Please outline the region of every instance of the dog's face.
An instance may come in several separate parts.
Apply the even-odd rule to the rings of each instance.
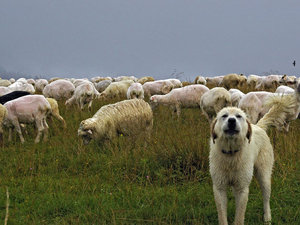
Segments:
[[[214,143],[216,138],[223,137],[227,139],[239,138],[243,138],[246,137],[249,141],[250,143],[251,131],[251,126],[249,122],[248,122],[246,118],[246,114],[240,109],[235,107],[227,107],[219,111],[215,120],[213,121],[212,126],[212,135],[213,141]]]

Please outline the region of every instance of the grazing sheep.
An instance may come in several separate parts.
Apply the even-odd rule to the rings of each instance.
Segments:
[[[165,81],[169,81],[173,84],[173,88],[181,88],[182,86],[182,84],[180,80],[178,79],[172,78],[170,79],[165,79]]]
[[[206,83],[207,81],[206,85],[208,86],[212,86],[216,87],[221,85],[222,83],[222,79],[223,81],[224,76],[217,76],[215,77],[206,77]]]
[[[295,92],[293,88],[283,85],[279,86],[276,90],[275,93],[290,94],[294,94],[294,92]]]
[[[46,97],[48,97],[56,99],[56,100],[67,99],[71,98],[75,90],[75,86],[69,81],[61,79],[59,79],[52,82],[45,86],[45,87],[43,90],[43,95]]]
[[[215,118],[217,113],[223,108],[229,106],[231,106],[231,96],[230,94],[225,88],[221,87],[216,87],[211,89],[202,95],[200,102],[200,106],[203,112],[203,113],[207,118],[210,123]]]
[[[8,86],[8,88],[12,91],[22,91],[31,92],[29,93],[33,94],[35,93],[35,89],[32,84],[27,83],[27,82],[24,78],[24,81],[22,78],[18,80],[14,83]]]
[[[170,92],[174,87],[174,86],[171,81],[165,80],[157,80],[159,81],[148,82],[144,83],[143,86],[145,96],[149,97],[156,94],[166,94]]]
[[[244,83],[245,85],[247,81],[247,78],[241,74],[242,75],[234,74],[227,74],[229,75],[225,75],[222,81],[223,86],[228,90],[231,88],[239,88],[243,87]]]
[[[0,82],[0,86],[5,87],[7,87],[12,84],[9,80],[3,79],[1,79]]]
[[[274,96],[275,94],[271,92],[261,91],[257,91],[253,92],[250,92],[245,95],[240,101],[239,105],[237,106],[240,108],[245,112],[246,112],[248,118],[251,123],[256,124],[258,121],[260,119],[269,111],[270,107],[265,104],[270,96]]]
[[[10,88],[6,87],[1,87],[0,85],[0,96],[2,96],[12,92],[12,90]]]
[[[93,84],[89,81],[85,82],[82,82],[81,85],[77,86],[75,89],[73,96],[64,103],[66,104],[64,105],[69,106],[73,104],[76,104],[81,107],[79,108],[82,110],[87,103],[88,105],[88,109],[91,110],[92,103],[95,98],[96,97],[100,94],[99,93],[95,88]]]
[[[3,143],[3,125],[2,127],[3,122],[6,117],[8,113],[6,107],[1,104],[0,105],[0,145],[4,144]]]
[[[145,76],[147,77],[143,77],[139,79],[138,80],[137,82],[142,84],[143,86],[144,83],[154,81],[154,78],[150,76]]]
[[[172,91],[165,95],[154,95],[150,97],[150,104],[152,108],[152,109],[158,105],[160,104],[165,105],[171,106],[174,112],[177,112],[177,116],[179,117],[181,113],[181,108],[195,108],[199,107],[201,96],[206,92],[210,90],[206,87],[206,86],[198,84],[193,84],[195,85],[190,85],[185,87],[173,89]]]
[[[38,79],[37,81],[36,79],[35,86],[37,92],[41,92],[41,94],[44,88],[48,83],[49,82],[45,79]]]
[[[251,75],[248,76],[247,80],[247,84],[249,88],[254,89],[258,83],[262,78],[261,76],[251,74]]]
[[[104,91],[112,82],[111,80],[104,80],[102,81],[101,81],[95,84],[95,86],[96,90],[100,93]]]
[[[295,76],[289,76],[285,74],[284,74],[279,81],[280,84],[290,86],[295,86],[293,85],[297,83],[297,77]]]
[[[230,89],[229,92],[231,94],[231,98],[232,106],[238,107],[239,103],[241,99],[245,94],[238,89]]]
[[[49,103],[51,107],[51,111],[50,114],[57,119],[62,123],[64,128],[66,128],[66,123],[62,116],[61,116],[59,112],[59,108],[58,104],[56,100],[52,98],[46,98]]]
[[[127,99],[132,99],[136,98],[140,99],[144,99],[144,92],[142,84],[138,83],[134,83],[128,88],[127,95]]]
[[[123,80],[125,81],[114,82],[112,83],[100,94],[99,99],[103,100],[107,100],[116,98],[125,99],[127,98],[127,93],[128,89],[132,83],[135,83],[131,80]]]
[[[137,82],[138,79],[136,77],[132,76],[118,76],[120,77],[116,77],[114,80],[115,82],[126,81],[132,81]]]
[[[15,128],[19,135],[21,143],[24,143],[24,138],[21,130],[20,123],[24,124],[31,123],[35,123],[36,129],[39,131],[35,139],[35,143],[38,143],[42,134],[44,134],[44,141],[48,140],[47,139],[48,133],[48,126],[46,120],[47,116],[51,111],[51,107],[49,103],[44,96],[40,95],[27,95],[14,100],[8,102],[4,104],[8,112],[8,113],[3,123],[5,127],[9,127],[9,141],[11,141],[11,134],[12,128]]]
[[[136,135],[145,134],[149,139],[153,124],[153,114],[151,108],[148,103],[141,99],[133,99],[131,100],[125,100],[117,103],[104,106],[99,109],[93,117],[85,120],[81,122],[78,131],[78,136],[83,139],[84,144],[87,144],[93,139],[99,142],[103,141],[105,139],[111,140],[121,134],[135,137]]]
[[[30,95],[30,93],[25,91],[14,91],[12,92],[11,92],[7,94],[0,97],[0,104],[2,104],[2,105],[9,101],[13,100],[26,95]]]
[[[206,85],[207,81],[206,81],[205,77],[201,76],[197,76],[195,79],[194,83],[197,84],[199,84]]]
[[[257,89],[255,90],[260,90],[275,89],[279,86],[279,82],[282,76],[278,75],[269,75],[265,77],[264,77],[260,80],[258,82],[255,88]]]

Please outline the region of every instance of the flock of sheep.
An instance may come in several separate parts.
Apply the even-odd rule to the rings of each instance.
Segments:
[[[139,79],[133,76],[121,76],[116,78],[106,77],[94,77],[90,79],[59,78],[45,79],[21,79],[0,80],[0,134],[2,139],[3,127],[9,129],[9,140],[11,140],[12,130],[16,130],[23,144],[24,140],[22,132],[26,124],[34,124],[37,131],[35,143],[39,142],[42,136],[45,142],[48,136],[47,116],[53,116],[60,120],[65,128],[66,123],[59,113],[58,100],[64,100],[66,107],[76,105],[83,111],[86,106],[90,110],[94,100],[99,101],[118,99],[128,99],[101,107],[92,118],[88,118],[79,124],[78,135],[87,144],[92,140],[101,141],[107,139],[109,140],[120,135],[134,136],[141,135],[146,138],[150,137],[153,124],[153,111],[157,105],[165,105],[172,108],[179,118],[182,108],[200,108],[210,123],[214,119],[218,111],[227,106],[236,106],[245,111],[250,122],[256,124],[276,101],[276,96],[292,99],[295,103],[294,113],[285,118],[285,126],[280,128],[288,131],[290,121],[298,117],[300,109],[300,79],[293,76],[279,75],[260,76],[254,75],[245,76],[241,74],[229,74],[224,76],[208,77],[197,76],[193,84],[175,79],[155,80],[151,77],[143,77]],[[254,91],[245,94],[241,90],[242,86]],[[265,90],[276,89],[275,93]],[[207,87],[215,87],[210,89]]]

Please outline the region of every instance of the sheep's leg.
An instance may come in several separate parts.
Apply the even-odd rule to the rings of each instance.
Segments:
[[[23,142],[25,141],[23,136],[22,133],[20,125],[18,121],[19,120],[15,120],[14,119],[13,124],[16,130],[19,135],[19,136],[21,143],[25,143]]]
[[[8,141],[11,142],[12,140],[12,129],[14,129],[10,127],[9,130],[9,134]]]
[[[43,141],[46,142],[48,139],[48,131],[49,127],[46,121],[46,119],[43,119],[44,133]]]
[[[43,124],[43,123],[42,119],[36,119],[36,125],[37,131],[38,129],[37,135],[35,139],[35,143],[39,143],[40,139],[44,129]]]
[[[177,104],[175,105],[178,118],[180,117],[181,112],[181,108],[179,104]]]
[[[88,105],[88,110],[91,111],[91,109],[93,101],[90,101]]]

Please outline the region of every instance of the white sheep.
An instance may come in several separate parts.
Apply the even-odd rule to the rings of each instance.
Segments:
[[[238,106],[240,108],[246,113],[249,120],[252,124],[256,124],[260,118],[261,118],[269,111],[270,107],[266,107],[265,104],[266,100],[271,96],[275,94],[271,92],[261,91],[256,91],[254,92],[250,92],[248,93],[243,97],[241,99]]]
[[[94,84],[95,86],[95,87],[99,93],[103,92],[112,82],[111,80],[101,80],[103,81],[99,81],[99,82]]]
[[[4,126],[9,128],[9,141],[11,141],[11,134],[12,128],[15,128],[19,135],[21,143],[24,143],[24,138],[21,130],[20,123],[25,124],[34,123],[38,133],[35,139],[35,143],[38,143],[42,134],[44,134],[44,141],[48,140],[47,139],[48,133],[48,125],[46,121],[47,116],[51,113],[51,108],[50,104],[44,96],[40,95],[28,95],[12,100],[4,104],[8,112],[3,123]]]
[[[206,116],[210,123],[215,118],[217,113],[223,108],[229,106],[231,106],[231,96],[230,94],[225,88],[221,87],[216,87],[211,89],[202,95],[200,102],[200,106],[204,115]]]
[[[127,99],[132,99],[136,98],[140,99],[144,99],[144,92],[142,84],[138,83],[134,83],[128,88],[127,95]]]
[[[288,86],[282,85],[281,85],[276,89],[275,93],[280,93],[284,94],[282,93],[289,94],[294,94],[295,90],[292,88]]]
[[[172,111],[177,112],[177,116],[179,117],[181,113],[181,108],[198,108],[200,103],[200,100],[203,94],[209,90],[206,86],[198,84],[193,84],[195,85],[191,85],[180,88],[173,89],[172,91],[165,95],[154,95],[150,97],[150,104],[152,108],[156,107],[158,105],[165,105],[169,106],[174,110]]]
[[[2,127],[3,122],[6,117],[8,113],[7,109],[6,108],[6,107],[1,104],[0,105],[0,145],[4,144],[3,143],[3,125]]]
[[[131,100],[126,100],[113,104],[111,104],[101,107],[92,118],[87,119],[81,122],[78,131],[78,136],[83,139],[84,144],[87,144],[93,139],[100,142],[106,139],[112,140],[120,134],[134,137],[138,135],[144,134],[148,139],[150,136],[153,124],[153,114],[151,108],[148,103],[141,99],[133,99]]]
[[[245,94],[241,91],[239,89],[235,89],[233,88],[229,90],[230,95],[231,93],[231,98],[232,106],[238,107],[240,101],[243,96],[245,96]]]
[[[57,79],[57,80],[51,82],[51,84],[49,80],[49,84],[44,87],[43,92],[43,96],[53,98],[57,100],[65,99],[69,99],[73,94],[75,90],[75,86],[69,81],[61,79]],[[55,79],[54,77],[53,79]]]
[[[196,84],[200,84],[205,85],[207,84],[207,82],[205,78],[206,77],[201,76],[197,76],[195,79],[194,83]]]
[[[167,80],[159,80],[157,81],[147,82],[143,84],[143,87],[145,96],[149,97],[153,95],[160,94],[166,94],[170,92],[174,87],[173,83],[171,81]]]
[[[59,110],[58,104],[56,100],[52,98],[46,98],[49,103],[51,107],[51,111],[50,114],[57,119],[62,123],[64,128],[66,128],[66,123],[62,116],[60,115]]]
[[[87,82],[81,82],[81,85],[77,86],[75,89],[73,96],[65,102],[66,107],[67,106],[71,106],[72,104],[76,104],[80,107],[81,111],[87,103],[88,105],[88,109],[91,110],[92,103],[95,98],[98,97],[99,93],[95,88],[93,84],[89,81],[85,81]]]
[[[36,91],[41,92],[42,92],[44,88],[48,83],[49,82],[45,79],[38,79],[37,81],[36,79],[35,85]]]
[[[132,83],[135,83],[131,80],[123,80],[125,81],[114,82],[112,83],[100,94],[99,99],[103,100],[107,100],[117,98],[126,99],[127,97],[127,93],[128,89]]]

